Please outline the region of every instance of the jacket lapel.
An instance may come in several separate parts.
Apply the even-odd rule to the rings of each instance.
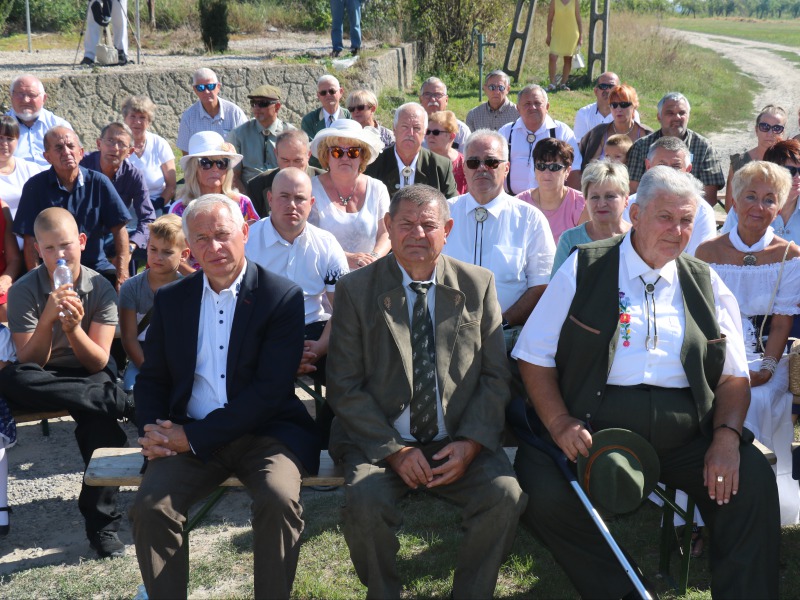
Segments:
[[[428,150],[422,148],[420,150],[416,165],[415,183],[428,184],[428,173],[429,161]]]
[[[441,399],[444,408],[449,397],[449,387],[453,382],[446,376],[449,372],[450,363],[457,339],[458,331],[462,321],[463,309],[466,297],[464,293],[448,285],[449,279],[449,266],[445,257],[440,256],[437,269],[435,320],[435,336],[437,376]]]
[[[248,261],[236,304],[227,357],[226,371],[229,375],[235,373],[235,365],[239,362],[238,358],[248,331],[248,326],[256,303],[254,297],[258,287],[258,275],[257,268],[253,262]],[[234,381],[233,377],[227,377],[228,392],[231,393],[230,388]]]
[[[402,276],[395,259],[384,259],[388,269],[385,277],[398,285],[377,297],[378,307],[397,347],[401,358],[410,389],[413,389],[413,374],[410,323],[406,293],[402,285]]]

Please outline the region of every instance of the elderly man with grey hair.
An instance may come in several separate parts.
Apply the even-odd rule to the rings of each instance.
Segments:
[[[222,85],[214,71],[207,68],[200,68],[194,72],[192,80],[193,91],[199,100],[185,110],[181,117],[176,144],[184,155],[188,153],[189,139],[196,133],[203,131],[214,131],[218,133],[224,138],[235,128],[247,122],[248,118],[242,109],[234,103],[219,97]]]
[[[49,167],[49,163],[44,157],[44,135],[50,129],[57,126],[72,128],[67,121],[44,108],[47,97],[43,83],[36,77],[26,73],[15,78],[10,85],[11,109],[6,113],[17,120],[20,131],[17,148],[14,154],[16,158],[36,163],[42,167]]]
[[[419,96],[420,103],[426,111],[427,115],[431,115],[435,112],[447,110],[448,102],[447,88],[443,81],[436,77],[430,77],[422,83]],[[453,148],[457,150],[462,147],[464,142],[471,132],[469,126],[465,123],[457,119],[458,131],[452,145]],[[423,147],[427,148],[427,144],[423,140]]]
[[[737,301],[709,265],[683,253],[692,231],[697,204],[703,200],[691,176],[665,166],[655,166],[642,176],[637,203],[631,209],[632,230],[628,234],[580,246],[556,273],[524,329],[512,354],[518,359],[527,391],[547,437],[572,461],[589,455],[596,434],[608,428],[626,428],[645,438],[659,456],[657,480],[685,491],[694,499],[713,531],[710,557],[712,597],[775,598],[778,593],[779,508],[775,477],[762,453],[752,445],[753,434],[742,427],[750,399],[749,377]],[[524,443],[519,446],[515,465],[521,486],[531,497],[522,521],[549,547],[581,596],[622,598],[634,593],[633,586],[604,539],[555,463],[544,453]],[[625,486],[621,468],[616,485]],[[611,491],[623,494],[621,486]]]
[[[148,464],[130,515],[141,575],[149,598],[186,598],[188,570],[182,533],[189,508],[232,475],[238,476],[252,498],[252,521],[254,532],[254,597],[289,598],[296,569],[303,526],[300,490],[303,474],[317,472],[319,461],[319,440],[316,426],[294,391],[294,377],[303,353],[304,305],[302,288],[244,258],[249,232],[238,205],[222,194],[208,194],[193,201],[183,213],[183,227],[188,245],[202,269],[162,290],[156,296],[145,347],[145,357],[135,389],[138,440]]]
[[[679,92],[669,92],[662,97],[658,104],[658,118],[661,128],[653,133],[637,140],[630,149],[627,162],[631,183],[631,191],[635,192],[645,170],[645,159],[651,145],[659,138],[669,136],[676,137],[683,141],[689,150],[692,166],[691,174],[703,184],[705,199],[713,207],[717,202],[717,193],[725,184],[724,174],[716,154],[709,140],[688,128],[691,107],[687,98]]]
[[[424,183],[437,189],[448,198],[457,196],[457,188],[453,174],[452,163],[448,158],[438,155],[421,146],[428,123],[428,116],[425,110],[420,104],[409,102],[398,107],[394,116],[394,133],[396,140],[395,145],[384,149],[374,162],[367,167],[365,174],[383,182],[391,194],[404,187],[417,183]]]
[[[520,116],[515,103],[509,100],[510,82],[508,75],[503,70],[493,70],[486,76],[483,89],[487,96],[487,102],[483,103],[469,111],[466,118],[466,123],[470,130],[484,129],[497,130],[507,123],[513,122]]]
[[[572,165],[572,171],[567,181],[568,186],[580,189],[580,173],[582,161],[577,139],[569,126],[563,122],[552,119],[548,113],[550,107],[547,92],[540,85],[528,84],[519,93],[517,107],[521,117],[499,129],[499,133],[505,138],[509,149],[510,165],[505,184],[506,191],[513,195],[539,187],[534,174],[533,149],[541,139],[554,138],[567,142],[572,146],[575,158]]]
[[[341,86],[337,78],[332,75],[327,74],[320,77],[317,82],[317,97],[322,107],[310,111],[302,118],[301,128],[312,142],[317,133],[323,129],[330,126],[335,120],[352,118],[350,112],[345,108],[340,106],[340,101],[344,94],[344,90]]]

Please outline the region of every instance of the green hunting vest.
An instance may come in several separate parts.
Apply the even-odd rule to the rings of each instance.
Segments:
[[[620,245],[624,236],[617,237],[578,246],[576,292],[560,334],[555,358],[561,392],[570,414],[575,418],[590,421],[602,402],[609,373],[619,338],[619,279]],[[714,391],[722,373],[726,352],[726,341],[722,338],[716,316],[715,304],[708,264],[682,253],[676,260],[678,277],[683,295],[685,320],[684,337],[680,356],[697,409],[701,430],[710,436],[712,426]]]

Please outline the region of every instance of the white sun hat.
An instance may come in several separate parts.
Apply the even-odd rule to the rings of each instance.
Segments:
[[[228,157],[230,160],[230,168],[236,167],[242,159],[243,155],[227,150],[228,145],[219,133],[212,131],[203,131],[193,134],[189,141],[189,154],[183,156],[180,162],[182,169],[185,170],[188,160],[192,158],[209,157]]]
[[[311,144],[311,152],[314,157],[319,158],[318,153],[319,144],[324,139],[331,137],[336,137],[355,140],[369,147],[371,156],[368,164],[373,162],[385,147],[379,136],[372,127],[363,128],[357,121],[350,119],[340,119],[335,121],[328,127],[317,133]]]

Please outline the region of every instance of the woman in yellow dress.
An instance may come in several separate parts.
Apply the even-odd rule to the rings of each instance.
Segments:
[[[557,90],[569,90],[567,83],[572,65],[572,58],[582,39],[582,26],[579,0],[551,0],[547,22],[547,32],[546,43],[549,47],[549,75],[550,83],[546,88],[548,92]],[[563,67],[560,85],[556,86],[556,70],[558,57],[563,57]]]

